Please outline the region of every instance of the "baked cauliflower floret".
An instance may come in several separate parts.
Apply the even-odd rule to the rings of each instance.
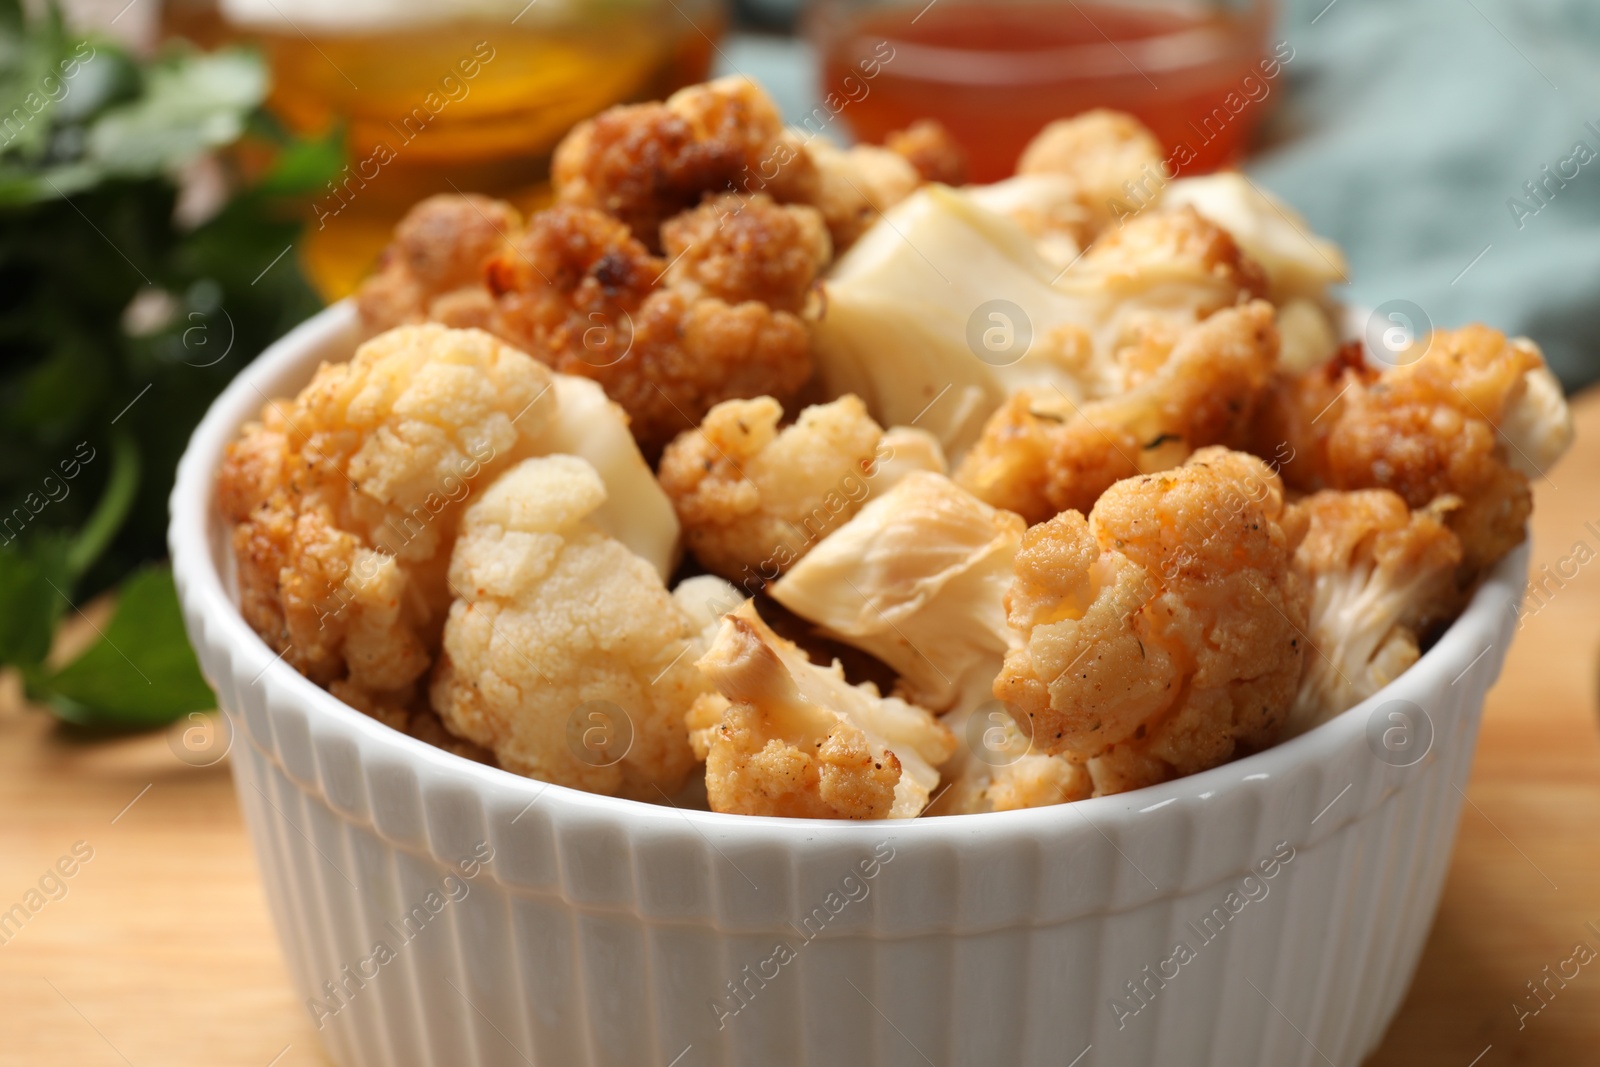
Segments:
[[[450,731],[493,751],[501,766],[518,773],[589,791],[645,799],[676,792],[693,764],[684,717],[705,686],[690,662],[698,627],[675,602],[652,567],[588,520],[606,500],[606,487],[591,465],[574,456],[556,455],[525,460],[501,475],[465,513],[450,565],[450,584],[456,595],[444,630],[443,649],[431,688],[431,702]]]
[[[384,252],[375,273],[362,284],[356,298],[364,322],[378,330],[404,324],[437,321],[454,326],[485,326],[489,302],[483,284],[484,265],[522,225],[518,211],[506,202],[474,194],[463,195],[441,194],[425,199],[410,209],[395,229],[393,241]]]
[[[550,371],[487,334],[428,325],[397,328],[361,346],[349,363],[324,364],[294,401],[272,401],[229,449],[217,482],[223,514],[232,522],[242,609],[247,620],[293,666],[322,685],[344,677],[362,690],[395,691],[408,686],[426,670],[449,597],[442,578],[462,501],[512,461],[529,453],[550,430],[555,408]]]
[[[971,709],[958,709],[941,719],[963,743],[940,771],[945,783],[927,815],[969,814],[1047,806],[1085,799],[1094,794],[1094,783],[1086,766],[1063,755],[1046,755],[1033,750],[1032,741],[1003,704],[992,701]]]
[[[733,305],[754,299],[777,310],[801,313],[815,279],[831,258],[831,240],[818,210],[804,205],[780,206],[764,195],[723,194],[666,221],[661,230],[669,284],[684,288],[686,295],[715,297]]]
[[[884,147],[907,160],[916,169],[922,180],[958,186],[967,182],[968,161],[964,150],[942,124],[933,119],[920,119],[904,129],[892,132],[886,137]]]
[[[957,740],[928,711],[894,697],[883,697],[873,685],[850,686],[837,662],[829,669],[812,664],[798,647],[769,630],[748,601],[725,617],[713,646],[697,664],[720,696],[699,700],[688,720],[705,755],[707,792],[713,811],[809,818],[883,819],[915,817],[925,808],[940,777],[936,767],[953,753]]]
[[[752,299],[734,304],[706,293],[708,279],[719,277],[711,262],[696,262],[681,285],[663,281],[670,264],[648,252],[615,218],[591,209],[560,205],[535,215],[511,247],[489,262],[488,279],[496,301],[494,330],[558,370],[596,380],[629,415],[634,433],[646,453],[653,456],[679,431],[692,427],[711,406],[725,398],[793,393],[811,374],[808,329],[800,317]],[[776,209],[759,197],[729,232],[746,235],[765,220],[775,220],[808,251],[783,270],[723,270],[718,281],[733,289],[754,284],[783,306],[799,306],[811,284],[803,263],[814,262],[815,230],[790,213],[810,209]]]
[[[1120,479],[1174,467],[1198,447],[1242,439],[1272,378],[1278,343],[1271,306],[1258,300],[1244,307],[1222,311],[1189,330],[1149,376],[1121,395],[1077,405],[1058,392],[1039,389],[1018,392],[991,417],[980,440],[957,468],[956,481],[989,504],[1016,512],[1035,524],[1069,508],[1087,512],[1106,489]]]
[[[785,130],[774,103],[756,83],[738,75],[680,89],[665,102],[616,106],[575,127],[557,147],[551,165],[556,197],[563,203],[604,211],[621,220],[647,249],[660,250],[659,228],[665,220],[699,203],[706,193],[767,191],[780,201],[809,200],[816,184],[814,165],[795,135]]]
[[[1235,170],[1174,181],[1164,189],[1161,202],[1164,208],[1189,206],[1230,233],[1252,259],[1263,267],[1270,284],[1269,298],[1279,305],[1297,298],[1324,303],[1328,286],[1348,281],[1348,268],[1341,250],[1334,243],[1313,233],[1308,223],[1291,208]]]
[[[1276,742],[1296,693],[1305,657],[1306,595],[1290,561],[1293,547],[1283,525],[1283,485],[1276,474],[1255,456],[1208,447],[1175,470],[1120,481],[1105,492],[1088,519],[1068,510],[1025,534],[1007,603],[1008,617],[1024,641],[1008,655],[993,692],[1028,718],[1035,751],[1087,763],[1097,794],[1120,792],[1203,770]]]
[[[779,431],[782,408],[772,397],[726,401],[712,408],[699,428],[681,434],[664,453],[659,470],[660,482],[677,509],[691,551],[702,565],[754,592],[786,570],[819,540],[848,520],[881,482],[878,465],[896,459],[893,446],[858,398],[848,394],[832,402],[803,409],[795,423]],[[943,463],[936,448],[920,457],[908,452],[907,458]]]
[[[990,507],[936,472],[915,472],[867,504],[849,521],[827,536],[772,587],[773,598],[829,635],[877,656],[897,673],[906,698],[935,712],[985,703],[1012,637],[1002,604],[1025,525],[1017,515]]]
[[[1459,605],[1454,576],[1463,554],[1458,539],[1442,521],[1457,501],[1445,496],[1428,508],[1412,512],[1398,495],[1386,490],[1322,491],[1291,505],[1288,521],[1307,527],[1292,562],[1310,592],[1308,635],[1312,645],[1286,733],[1298,734],[1359,703],[1399,676],[1419,658],[1419,638],[1452,615]]]
[[[1329,364],[1275,384],[1267,413],[1256,434],[1256,450],[1264,455],[1286,447],[1291,458],[1283,470],[1288,483],[1302,490],[1384,488],[1397,492],[1413,510],[1449,494],[1460,499],[1445,521],[1462,541],[1464,582],[1469,582],[1521,541],[1531,506],[1529,472],[1540,472],[1563,453],[1571,438],[1571,419],[1536,345],[1524,339],[1508,340],[1498,331],[1479,325],[1432,333],[1413,362],[1380,370],[1362,363],[1358,350],[1348,350]]]
[[[1095,230],[1104,228],[1128,196],[1126,183],[1142,184],[1155,176],[1159,181],[1164,153],[1161,144],[1143,124],[1128,114],[1098,108],[1048,125],[1026,146],[1015,169],[1018,175],[1054,174],[1071,178],[1079,188],[1081,201],[1094,219]]]
[[[924,181],[917,168],[901,154],[875,145],[856,145],[844,150],[818,138],[806,144],[805,149],[817,173],[816,191],[809,201],[815,205],[826,221],[836,250],[843,253],[885,212],[911,195]]]

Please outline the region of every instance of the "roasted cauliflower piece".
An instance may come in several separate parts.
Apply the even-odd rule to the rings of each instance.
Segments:
[[[1412,349],[1421,353],[1411,362],[1381,370],[1363,363],[1358,346],[1347,347],[1336,360],[1304,374],[1277,380],[1254,438],[1257,454],[1285,453],[1284,478],[1298,490],[1384,488],[1398,493],[1412,509],[1419,509],[1446,495],[1460,500],[1444,521],[1460,539],[1463,552],[1461,580],[1465,586],[1522,541],[1531,505],[1529,475],[1541,473],[1567,449],[1573,432],[1570,414],[1537,346],[1525,339],[1509,340],[1498,331],[1479,325],[1435,333]]]
[[[1039,254],[1054,268],[1065,269],[1075,262],[1097,235],[1098,219],[1083,200],[1078,184],[1067,176],[1058,174],[1030,174],[1017,176],[990,184],[969,186],[961,191],[982,208],[1010,218],[1031,238]]]
[[[423,325],[397,328],[362,345],[348,363],[323,365],[296,399],[270,402],[228,450],[217,483],[219,507],[234,525],[233,540],[244,617],[291,665],[322,685],[341,680],[379,702],[398,703],[431,662],[450,597],[444,576],[462,505],[510,463],[530,455],[561,450],[591,457],[623,500],[600,518],[665,574],[676,564],[679,532],[674,514],[627,432],[625,417],[590,383],[551,373],[533,359],[481,331]]]
[[[875,145],[856,145],[844,150],[818,138],[806,144],[805,149],[817,173],[816,192],[810,199],[825,219],[836,250],[841,253],[853,245],[885,212],[911,195],[924,182],[917,168],[901,154]]]
[[[1046,755],[1032,750],[1032,741],[1001,702],[992,701],[970,709],[957,709],[941,719],[963,743],[949,762],[940,768],[945,784],[927,811],[928,816],[969,814],[1048,806],[1092,797],[1095,785],[1086,765],[1062,755]]]
[[[1306,593],[1290,562],[1293,546],[1284,526],[1283,485],[1275,472],[1256,457],[1218,447],[1201,450],[1176,469],[1119,481],[1100,497],[1088,519],[1071,510],[1027,531],[1016,561],[1016,577],[1007,599],[1008,618],[1024,639],[1007,657],[993,693],[1027,717],[1035,751],[1086,763],[1098,794],[1117,793],[1206,769],[1276,742],[1295,696],[1305,659]]]
[[[1068,177],[1078,186],[1080,202],[1093,218],[1092,229],[1097,233],[1122,211],[1117,207],[1128,199],[1128,184],[1149,187],[1154,177],[1153,191],[1160,188],[1164,152],[1159,141],[1141,122],[1124,113],[1098,108],[1046,126],[1025,148],[1015,170],[1019,176],[1048,174]]]
[[[532,359],[484,333],[427,325],[401,327],[365,343],[348,363],[324,364],[295,400],[270,402],[228,450],[218,478],[218,504],[231,523],[243,614],[252,627],[295,668],[323,686],[342,678],[363,691],[394,692],[407,688],[427,669],[449,598],[442,578],[462,501],[549,432],[555,409],[551,373]]]
[[[556,455],[525,460],[503,473],[464,514],[448,572],[455,598],[444,629],[443,648],[430,690],[433,705],[449,731],[493,751],[501,766],[520,774],[594,792],[648,800],[677,791],[693,764],[684,718],[695,699],[707,690],[690,657],[699,628],[671,597],[651,566],[588,520],[606,501],[606,487],[594,467],[574,456]]]
[[[1293,556],[1293,566],[1310,592],[1308,635],[1315,653],[1309,655],[1285,733],[1302,733],[1362,701],[1399,676],[1419,658],[1419,639],[1454,614],[1460,604],[1454,576],[1463,554],[1460,543],[1443,521],[1458,501],[1445,496],[1426,508],[1412,512],[1400,496],[1387,490],[1335,491],[1319,492],[1291,505],[1286,523],[1305,525],[1305,533]]]
[[[951,756],[957,741],[930,712],[892,696],[881,696],[873,685],[850,686],[837,662],[829,669],[812,664],[798,647],[771,631],[748,601],[724,617],[717,639],[697,664],[717,693],[697,702],[688,719],[697,750],[705,754],[707,792],[713,811],[806,818],[876,819],[916,817],[926,806],[940,776],[936,767]]]
[[[807,324],[783,307],[801,307],[823,246],[812,208],[780,207],[757,195],[726,227],[709,229],[711,239],[668,279],[669,263],[650,254],[616,219],[591,209],[562,205],[535,215],[511,247],[492,259],[487,269],[490,289],[495,298],[494,331],[558,370],[595,379],[629,415],[636,439],[652,457],[680,430],[691,428],[713,404],[732,397],[792,394],[811,374]],[[674,240],[687,239],[728,203],[719,199],[667,228]],[[741,248],[762,251],[766,265],[734,264]],[[716,292],[743,298],[758,292],[778,306],[751,299],[731,304]]]
[[[893,442],[869,416],[859,398],[847,395],[803,410],[794,424],[779,430],[783,407],[771,397],[723,402],[710,411],[699,428],[683,433],[665,450],[659,469],[660,482],[679,513],[690,549],[703,566],[754,593],[790,567],[824,537],[849,519],[885,480],[879,466],[897,459]],[[907,461],[944,464],[935,445],[928,451],[906,450],[894,470],[901,474]]]
[[[963,185],[967,180],[968,162],[965,151],[942,124],[933,119],[921,119],[902,130],[891,132],[885,139],[884,147],[907,160],[916,170],[923,181],[937,182],[952,186]]]
[[[1162,208],[1191,207],[1212,222],[1224,228],[1241,247],[1264,270],[1269,283],[1269,299],[1280,305],[1296,299],[1325,303],[1329,285],[1348,281],[1348,266],[1338,245],[1313,233],[1306,219],[1235,170],[1203,176],[1175,180],[1162,191]]]
[[[1149,376],[1121,395],[1078,405],[1061,393],[1044,389],[1023,390],[1012,397],[990,419],[981,438],[957,468],[956,481],[983,501],[1022,515],[1030,524],[1042,522],[1067,508],[1087,513],[1106,490],[1117,480],[1174,467],[1199,447],[1243,439],[1272,379],[1278,342],[1271,305],[1259,300],[1243,307],[1222,311],[1188,330]]]
[[[393,241],[383,253],[375,273],[362,283],[356,298],[363,320],[377,331],[431,320],[458,327],[487,325],[490,303],[482,282],[485,265],[523,225],[516,209],[506,202],[482,196],[440,194],[423,200],[409,210],[395,229]]]
[[[993,682],[1012,639],[1002,603],[1025,525],[1017,515],[990,507],[936,472],[914,472],[883,494],[867,502],[855,516],[826,537],[770,589],[774,599],[831,636],[874,655],[898,673],[905,698],[939,713],[962,704],[969,708],[990,700]]]
[[[826,311],[814,327],[814,350],[821,382],[829,393],[854,392],[880,421],[927,427],[952,457],[959,457],[979,436],[983,422],[1012,393],[1032,385],[1059,392],[1074,403],[1118,394],[1161,362],[1181,332],[1212,313],[1235,305],[1264,287],[1260,274],[1223,231],[1190,211],[1144,216],[1095,244],[1069,271],[1050,267],[1016,223],[980,206],[974,196],[932,184],[888,212],[889,225],[870,232],[836,262],[823,283]]]
[[[661,250],[660,226],[667,219],[699,204],[705,194],[766,192],[783,202],[814,200],[817,177],[812,159],[795,135],[785,130],[774,103],[756,83],[740,76],[730,76],[680,90],[664,102],[616,106],[576,126],[557,147],[552,162],[552,180],[559,202],[599,210],[618,218],[649,251]]]

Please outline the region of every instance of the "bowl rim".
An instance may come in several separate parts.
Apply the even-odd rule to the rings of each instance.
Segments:
[[[282,661],[247,624],[225,584],[212,549],[217,532],[214,484],[223,449],[269,398],[278,379],[310,378],[322,348],[356,332],[359,322],[352,299],[328,306],[274,342],[229,383],[194,430],[180,460],[170,500],[169,551],[192,643],[227,643],[232,675],[267,687],[266,707],[287,699],[305,710],[311,731],[335,732],[358,742],[363,761],[380,754],[399,758],[419,771],[528,808],[537,800],[547,817],[596,818],[642,827],[685,819],[699,835],[751,844],[818,842],[869,846],[891,830],[897,844],[968,838],[976,831],[1000,840],[1037,840],[1072,826],[1062,811],[1071,807],[1097,830],[1132,823],[1181,799],[1205,801],[1245,782],[1286,778],[1363,743],[1369,714],[1390,700],[1410,700],[1427,710],[1443,678],[1459,679],[1494,647],[1508,608],[1514,618],[1527,571],[1529,547],[1526,539],[1486,574],[1464,610],[1417,663],[1372,696],[1312,730],[1209,770],[1133,791],[1047,807],[905,820],[815,820],[719,813],[601,795],[522,776],[468,759],[391,728],[341,701]],[[1434,725],[1435,741],[1446,733]],[[1420,763],[1438,758],[1431,750]]]

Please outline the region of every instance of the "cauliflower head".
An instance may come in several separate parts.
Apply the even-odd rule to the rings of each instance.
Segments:
[[[348,363],[324,364],[295,400],[270,402],[227,451],[217,485],[219,506],[231,523],[243,614],[252,627],[295,668],[323,686],[341,678],[366,691],[399,691],[426,671],[449,598],[443,575],[462,502],[510,463],[532,451],[553,418],[552,374],[535,361],[485,333],[425,325],[398,328],[365,343]]]
[[[1278,345],[1272,306],[1258,300],[1242,307],[1221,311],[1188,330],[1150,376],[1125,392],[1100,401],[1077,404],[1059,392],[1037,389],[1019,391],[991,417],[978,443],[966,454],[955,475],[957,482],[988,504],[1018,513],[1033,525],[1069,508],[1086,514],[1114,481],[1177,466],[1198,447],[1243,440],[1272,381]]]
[[[772,632],[748,601],[724,617],[713,645],[697,664],[717,694],[698,700],[688,719],[697,750],[705,754],[707,792],[713,811],[806,818],[878,819],[914,817],[921,813],[940,777],[936,766],[950,757],[957,741],[929,711],[894,697],[880,696],[874,685],[849,685],[837,661],[829,669],[811,663],[797,646]]]
[[[1254,457],[1218,447],[1199,450],[1181,468],[1119,481],[1101,496],[1088,519],[1071,510],[1027,531],[1018,555],[1006,610],[1023,643],[1008,654],[993,693],[1019,710],[1037,751],[1086,763],[1098,795],[1120,792],[1203,770],[1276,742],[1295,696],[1305,659],[1306,594],[1291,564],[1292,542],[1283,525],[1283,486],[1275,471]]]
[[[876,656],[897,673],[906,698],[935,712],[986,702],[1012,638],[1003,602],[1025,525],[1018,516],[986,505],[940,473],[914,472],[885,493],[868,502],[851,520],[831,533],[771,588],[775,600],[830,635]]]
[[[1310,592],[1308,635],[1315,654],[1310,655],[1288,720],[1287,734],[1302,733],[1362,701],[1393,680],[1419,658],[1419,638],[1452,615],[1460,603],[1454,578],[1462,557],[1460,542],[1444,521],[1457,502],[1448,496],[1414,512],[1398,494],[1382,489],[1345,492],[1330,490],[1318,492],[1292,505],[1285,523],[1302,524],[1306,531],[1293,555],[1293,566]]]
[[[1564,452],[1572,438],[1571,416],[1537,346],[1524,339],[1511,340],[1485,325],[1432,333],[1412,362],[1380,369],[1365,364],[1356,345],[1328,364],[1275,382],[1253,448],[1260,454],[1287,454],[1283,476],[1297,490],[1386,488],[1399,494],[1410,508],[1419,509],[1446,495],[1460,499],[1445,521],[1461,541],[1463,560],[1460,578],[1465,585],[1522,541],[1531,505],[1529,474],[1540,474]]]
[[[786,570],[831,531],[851,518],[891,471],[879,466],[900,460],[895,472],[912,462],[944,463],[935,445],[895,453],[893,440],[871,419],[860,399],[850,395],[804,409],[792,425],[779,430],[783,407],[771,397],[725,401],[712,409],[698,429],[682,433],[664,452],[659,470],[660,482],[677,509],[691,551],[704,567],[740,584],[751,594]]]
[[[575,456],[555,455],[524,460],[501,475],[463,516],[448,575],[456,600],[451,604],[430,695],[434,707],[449,731],[493,751],[502,767],[531,777],[598,793],[648,799],[677,791],[694,763],[684,721],[690,706],[707,689],[689,658],[700,629],[673,599],[652,567],[588,520],[606,501],[606,485],[592,466]]]

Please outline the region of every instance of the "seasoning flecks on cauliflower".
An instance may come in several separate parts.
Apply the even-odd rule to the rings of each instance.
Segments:
[[[543,366],[487,334],[427,325],[401,327],[365,343],[348,363],[323,365],[295,401],[271,402],[228,451],[218,478],[218,500],[231,522],[243,613],[253,628],[295,668],[324,686],[343,677],[362,690],[398,692],[425,672],[449,598],[442,578],[461,502],[507,464],[531,451],[553,418],[552,376]]]
[[[1305,533],[1294,553],[1293,564],[1311,594],[1308,633],[1313,648],[1290,715],[1287,734],[1299,734],[1366,699],[1411,666],[1419,658],[1419,639],[1434,625],[1449,617],[1459,605],[1454,575],[1463,555],[1459,541],[1442,520],[1457,502],[1446,496],[1427,508],[1412,512],[1401,497],[1387,490],[1327,491],[1318,492],[1292,505],[1286,523],[1305,524]]]
[[[592,466],[575,456],[557,455],[525,460],[504,473],[465,514],[450,566],[450,584],[457,597],[451,606],[430,696],[449,730],[493,751],[503,768],[539,779],[600,793],[646,799],[676,792],[693,764],[684,717],[706,687],[690,661],[698,628],[673,599],[649,564],[588,521],[606,499],[606,487]]]
[[[1099,794],[1120,792],[1206,769],[1276,741],[1295,695],[1305,658],[1306,594],[1291,564],[1292,543],[1283,526],[1283,489],[1279,477],[1258,458],[1222,448],[1207,448],[1177,469],[1120,481],[1101,496],[1088,519],[1070,510],[1027,532],[1006,606],[1011,624],[1024,635],[1024,643],[1009,654],[993,692],[1029,718],[1035,751],[1086,762]]]
[[[874,819],[915,817],[925,808],[940,776],[937,768],[955,749],[956,739],[926,710],[894,697],[881,696],[873,685],[850,686],[837,662],[829,669],[812,664],[798,647],[769,630],[748,601],[725,617],[714,644],[697,665],[720,696],[698,700],[688,720],[698,749],[705,752],[707,792],[713,811],[806,818]]]
[[[1175,467],[1199,447],[1242,439],[1271,381],[1279,343],[1271,306],[1258,300],[1244,307],[1221,311],[1185,332],[1169,354],[1146,379],[1119,396],[1079,405],[1059,392],[1040,389],[1019,391],[990,418],[982,437],[957,468],[956,480],[983,501],[1019,513],[1032,525],[1071,508],[1087,514],[1103,492],[1120,479]]]
[[[1289,484],[1301,490],[1386,488],[1398,493],[1413,510],[1448,494],[1460,499],[1445,521],[1461,540],[1463,556],[1462,584],[1467,584],[1523,540],[1532,502],[1527,470],[1541,471],[1565,451],[1572,433],[1570,416],[1536,346],[1481,325],[1437,332],[1413,345],[1411,362],[1379,370],[1364,363],[1355,345],[1327,365],[1276,382],[1256,437],[1257,452],[1288,451],[1283,473]]]
[[[805,408],[794,424],[779,430],[782,408],[772,397],[725,401],[712,409],[698,429],[685,432],[665,450],[659,470],[660,482],[677,509],[691,551],[702,565],[754,593],[789,568],[822,538],[849,519],[882,482],[878,465],[896,459],[891,443],[857,397],[846,395],[829,403]],[[936,453],[922,457],[908,451],[903,460],[943,461]]]
[[[885,493],[866,503],[851,520],[828,535],[771,588],[775,600],[830,635],[878,657],[898,674],[907,699],[939,713],[962,704],[970,707],[990,700],[993,681],[1012,642],[1003,602],[1025,525],[1018,516],[988,506],[939,473],[915,471]]]

